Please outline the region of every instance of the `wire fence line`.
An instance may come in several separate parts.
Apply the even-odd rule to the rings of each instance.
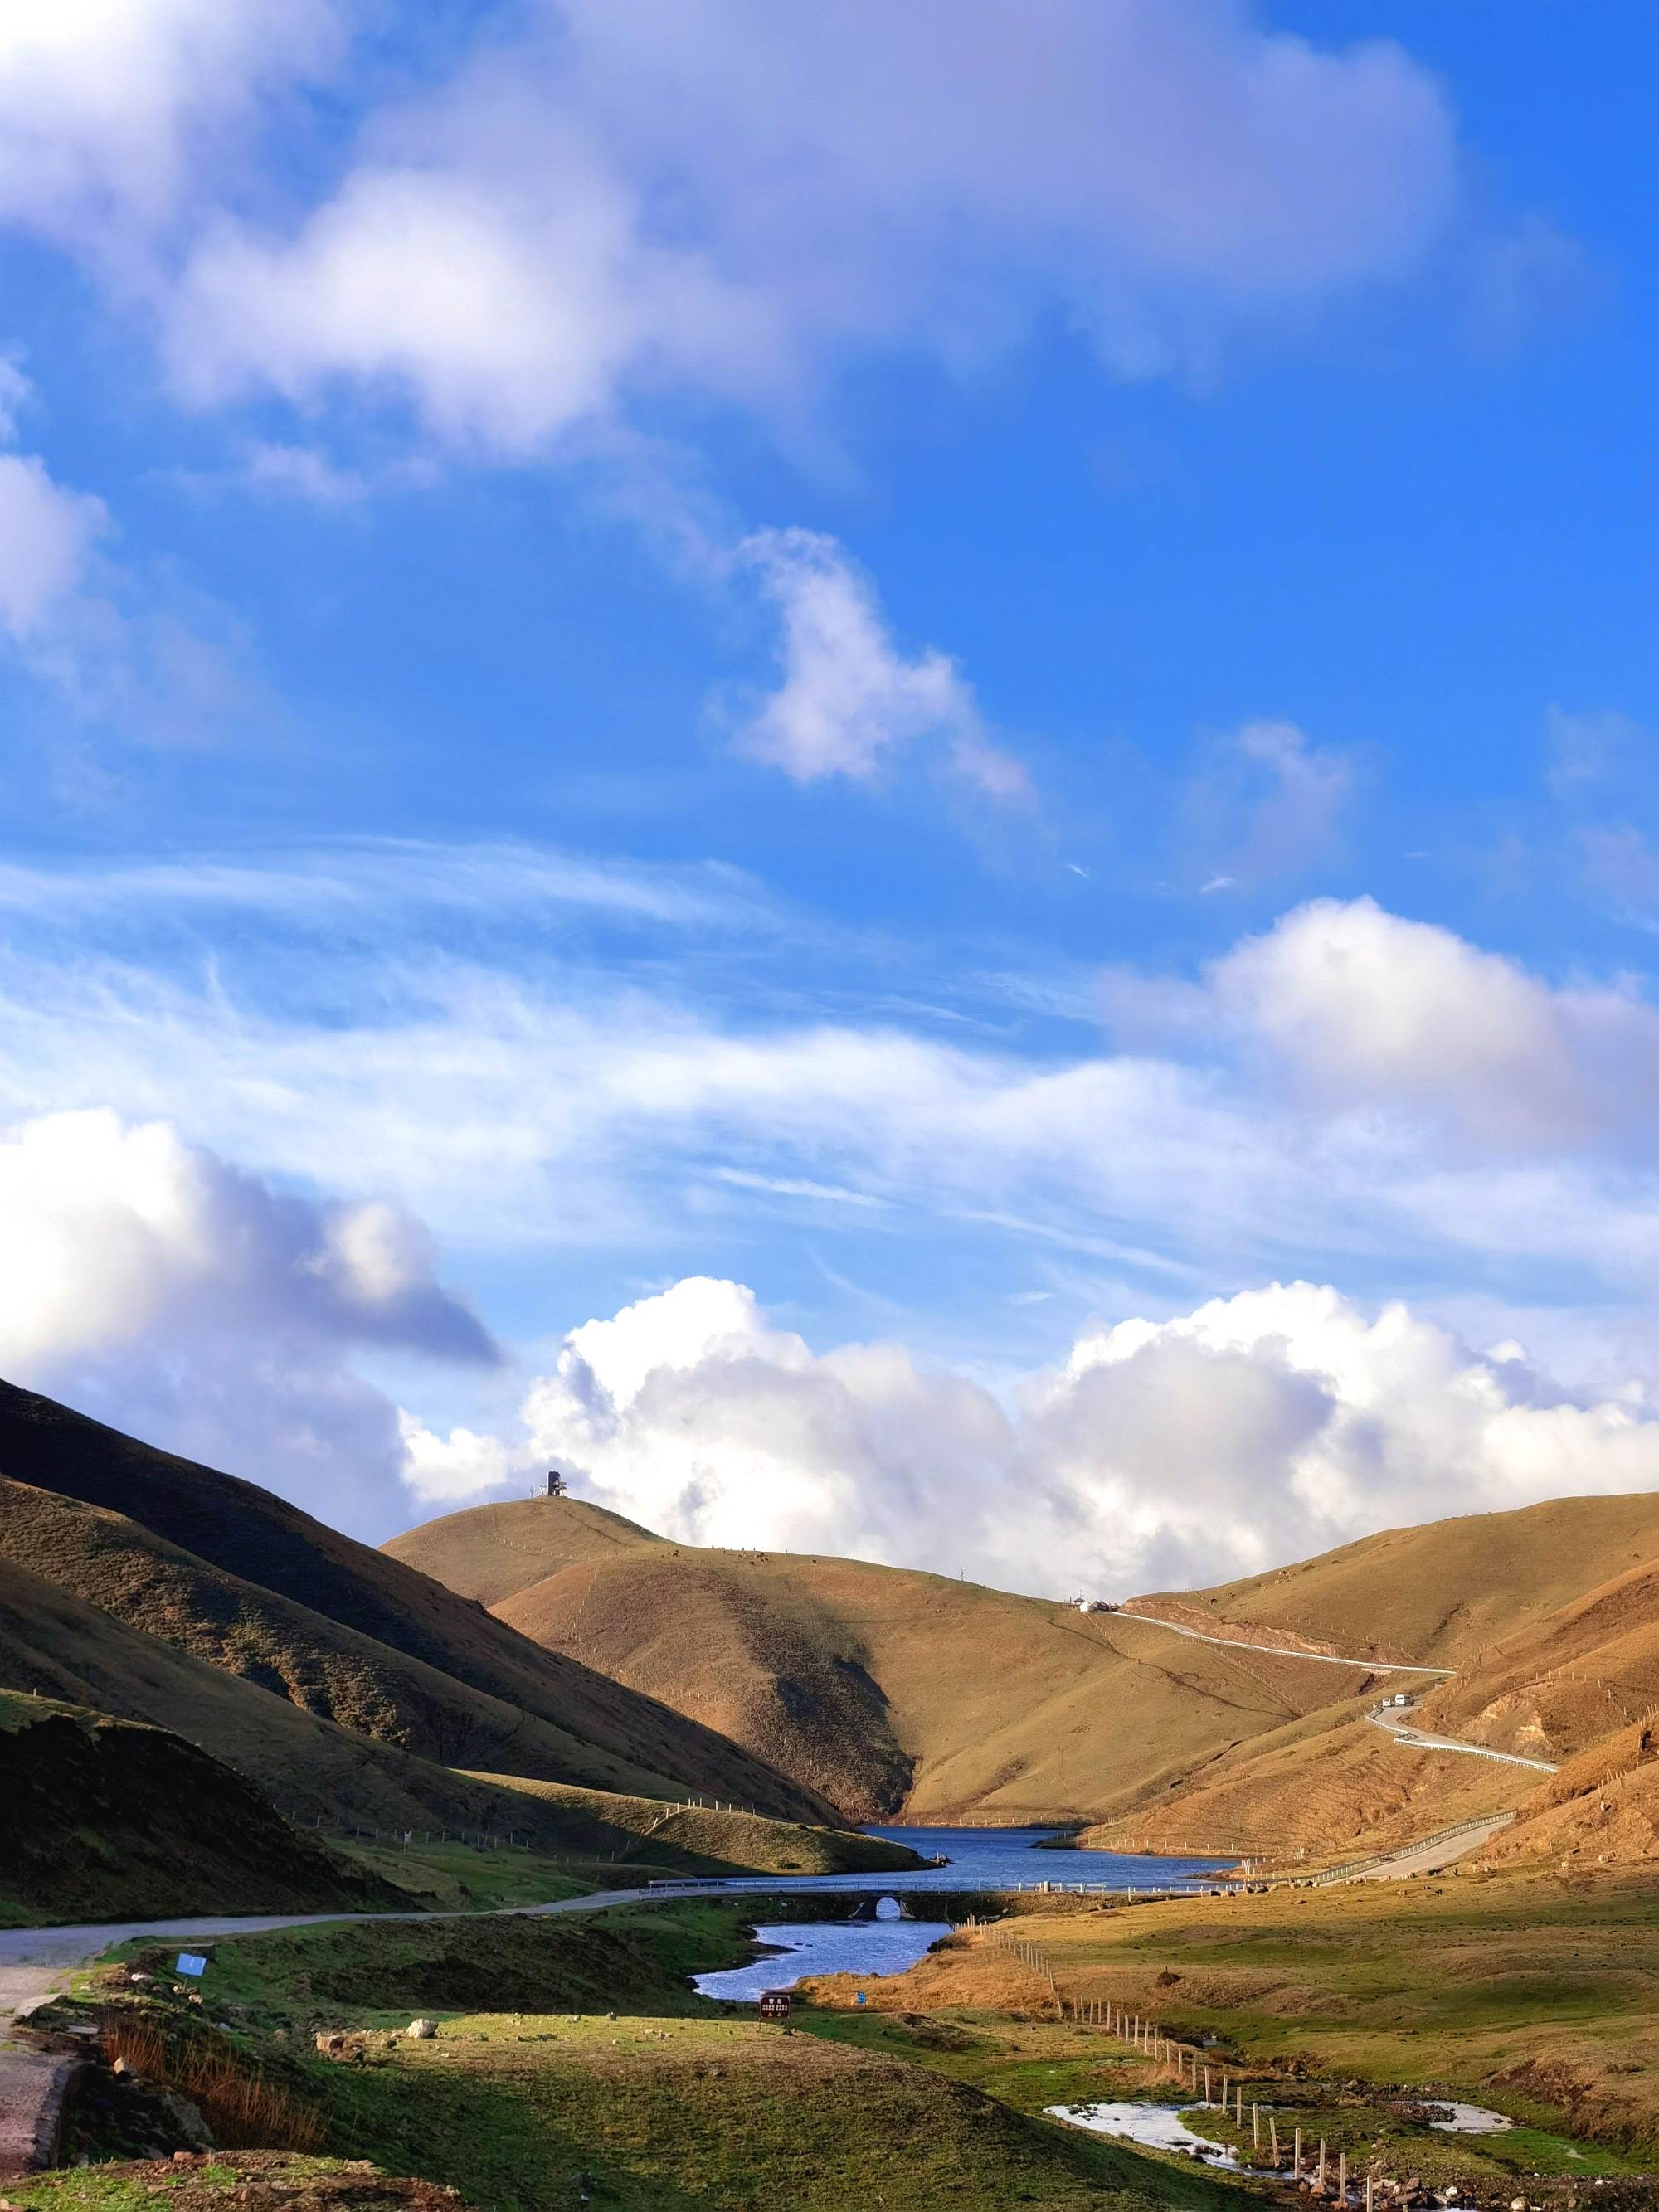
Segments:
[[[556,1850],[540,1844],[527,1833],[461,1827],[434,1830],[368,1826],[354,1818],[324,1814],[273,1801],[274,1809],[295,1826],[403,1849],[458,1844],[481,1850],[511,1848],[529,1851],[540,1849],[543,1855],[559,1863],[618,1863],[673,1819],[688,1813],[709,1812],[765,1818],[749,1807],[701,1797],[661,1802],[661,1813],[647,1832],[629,1835],[627,1841],[611,1850]]]

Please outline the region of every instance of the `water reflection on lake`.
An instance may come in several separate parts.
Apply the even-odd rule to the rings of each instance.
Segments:
[[[951,1863],[942,1873],[908,1872],[891,1877],[894,1887],[984,1888],[1038,1883],[1103,1885],[1115,1888],[1203,1885],[1206,1878],[1230,1862],[1079,1850],[1066,1844],[1046,1843],[1058,1832],[1051,1827],[1001,1828],[972,1827],[872,1826],[864,1832],[908,1845],[925,1858],[943,1855]]]
[[[1115,1890],[1209,1887],[1209,1876],[1232,1862],[1206,1858],[1168,1857],[1041,1846],[1058,1832],[1050,1827],[1006,1828],[870,1826],[863,1832],[907,1844],[926,1859],[943,1855],[951,1862],[945,1868],[907,1870],[880,1875],[881,1884],[896,1891],[972,1892],[1036,1886],[1047,1881],[1056,1886],[1081,1884]],[[833,1875],[750,1876],[721,1883],[722,1889],[784,1895],[792,1889],[870,1891],[870,1875],[845,1874]]]

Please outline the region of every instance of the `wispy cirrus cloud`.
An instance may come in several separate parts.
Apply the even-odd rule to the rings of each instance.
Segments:
[[[678,928],[769,929],[782,926],[781,912],[757,881],[730,866],[612,862],[504,838],[459,845],[411,839],[343,837],[290,852],[252,846],[241,854],[204,853],[171,860],[112,859],[99,868],[0,863],[0,908],[47,922],[64,915],[110,919],[139,927],[169,916],[241,914],[299,926],[312,922],[332,925],[355,915],[374,922],[380,933],[443,910],[504,923],[563,909]]]
[[[579,928],[550,952],[545,902],[592,890],[580,928],[614,931],[616,882],[562,884],[557,857],[373,848],[273,865],[112,874],[101,899],[49,904],[39,878],[0,880],[14,921],[0,963],[0,1212],[17,1265],[0,1353],[82,1401],[306,1494],[357,1453],[362,1524],[392,1525],[406,1483],[422,1504],[498,1490],[537,1455],[570,1462],[618,1508],[714,1542],[742,1516],[781,1540],[919,1560],[953,1497],[962,1563],[1038,1589],[1056,1546],[1113,1586],[1243,1570],[1459,1501],[1474,1510],[1647,1480],[1658,1355],[1641,1330],[1659,1250],[1659,1158],[1638,1116],[1614,1111],[1613,1073],[1643,1095],[1657,1018],[1627,994],[1548,981],[1458,938],[1361,902],[1309,904],[1158,997],[1198,1016],[1158,1045],[1036,1052],[974,1030],[832,1012],[861,947],[816,947],[788,923],[753,940],[791,970],[787,992],[772,969],[659,957],[729,936],[718,900],[646,899],[638,964],[592,958]],[[983,1281],[1059,1289],[1052,1325],[1065,1330],[1109,1282],[1114,1322],[1081,1335],[1059,1368],[951,1356],[949,1291],[927,1323],[932,1340],[815,1348],[709,1259],[775,1251],[779,1216],[888,1290],[899,1244],[941,1236]],[[415,1364],[491,1358],[491,1340],[446,1284],[441,1251],[485,1280],[542,1279],[568,1254],[623,1286],[667,1269],[691,1279],[574,1333],[543,1293],[531,1330],[556,1317],[556,1357],[526,1355],[523,1416],[507,1418],[496,1373],[487,1410],[436,1416]],[[1565,1381],[1448,1321],[1483,1304],[1496,1337],[1525,1334],[1528,1300],[1571,1352]],[[1614,1376],[1552,1314],[1568,1280],[1606,1316],[1632,1321]],[[1028,1552],[1009,1549],[1008,1484],[1042,1503]],[[455,938],[496,874],[503,910],[462,958]],[[1183,1518],[1166,1477],[1188,1462],[1208,1504]],[[1243,1549],[1216,1540],[1234,1519],[1255,1530]],[[400,1359],[398,1390],[364,1376]],[[1231,1516],[1257,1490],[1271,1513]]]
[[[42,929],[17,933],[0,963],[0,1103],[10,1115],[110,1103],[140,1117],[187,1113],[195,1133],[230,1156],[323,1189],[351,1182],[362,1160],[437,1232],[474,1246],[692,1249],[748,1206],[832,1202],[881,1236],[906,1214],[969,1223],[1036,1250],[1060,1237],[1163,1268],[1198,1266],[1231,1275],[1320,1264],[1442,1279],[1506,1264],[1521,1280],[1566,1263],[1626,1288],[1653,1275],[1643,1242],[1659,1207],[1650,1133],[1618,1099],[1643,1095],[1659,1015],[1620,991],[1556,988],[1452,936],[1370,907],[1316,902],[1183,983],[1139,979],[1140,1038],[1133,1048],[1036,1052],[976,1031],[903,1017],[849,1018],[844,983],[867,955],[855,941],[817,943],[786,917],[757,971],[725,958],[719,901],[648,905],[646,926],[707,945],[710,958],[598,957],[578,933],[552,952],[533,902],[558,892],[557,866],[521,854],[516,923],[510,870],[495,906],[491,865],[377,850],[343,906],[325,852],[315,890],[294,867],[204,876],[195,890],[220,902],[198,949],[172,936],[146,946],[112,926],[98,951]],[[486,923],[463,947],[450,924],[459,897]],[[168,903],[167,874],[138,884],[137,911]],[[319,961],[298,957],[295,921],[319,921]],[[616,914],[601,903],[585,925],[611,930]]]

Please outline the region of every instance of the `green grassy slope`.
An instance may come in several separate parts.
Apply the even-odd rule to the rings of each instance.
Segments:
[[[805,1875],[896,1871],[924,1863],[908,1846],[835,1827],[803,1826],[719,1807],[698,1805],[665,1806],[660,1801],[590,1791],[526,1779],[502,1779],[538,1819],[564,1815],[572,1844],[602,1854],[621,1853],[624,1863],[683,1872],[738,1870]]]
[[[409,1900],[388,1882],[342,1859],[276,1814],[248,1783],[175,1735],[51,1700],[0,1691],[0,1923],[15,1925],[220,1911],[390,1910]]]
[[[422,1574],[340,1534],[257,1486],[158,1451],[36,1395],[0,1382],[0,1476],[123,1516],[211,1568],[258,1587],[522,1712],[590,1749],[583,1779],[672,1795],[676,1786],[729,1798],[787,1818],[827,1819],[830,1807],[697,1723],[561,1654],[541,1650],[481,1608]],[[366,1702],[397,1705],[387,1673]],[[164,1635],[173,1613],[161,1607],[155,1623]]]
[[[909,2212],[999,2212],[1021,2202],[1080,2212],[1226,2212],[1243,2200],[1224,2183],[1055,2125],[940,2072],[849,2043],[717,2015],[685,1985],[690,1972],[732,1964],[745,1949],[732,1907],[682,1905],[582,1923],[519,1922],[349,1929],[337,1943],[307,1929],[219,1944],[214,1990],[259,2031],[285,2027],[297,2040],[314,2025],[383,2030],[423,2011],[443,2023],[431,2043],[371,2038],[360,2066],[301,2060],[301,2078],[332,2115],[333,2144],[456,2186],[486,2212],[563,2212],[586,2201],[609,2212],[748,2212],[781,2203],[818,2212],[886,2205]]]
[[[9,2197],[26,2212],[152,2212],[159,2198],[173,2212],[384,2212],[384,2208],[402,2206],[409,2212],[471,2212],[453,2193],[410,2178],[386,2177],[357,2160],[319,2159],[293,2153],[236,2150],[201,2155],[184,2164],[156,2160],[90,2166],[7,2182]]]

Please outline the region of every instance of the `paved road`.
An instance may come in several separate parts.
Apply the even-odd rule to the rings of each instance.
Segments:
[[[12,2017],[21,2018],[46,2001],[70,1972],[92,1962],[113,1946],[139,1937],[166,1938],[187,1949],[196,1941],[333,1922],[498,1917],[490,1913],[413,1911],[386,1914],[337,1913],[189,1917],[0,1931],[0,2032]],[[532,1917],[597,1911],[644,1899],[661,1902],[663,1893],[621,1888],[527,1907],[499,1907],[498,1913],[521,1912]],[[720,1893],[718,1886],[709,1885],[706,1893]]]
[[[630,1905],[674,1901],[690,1896],[736,1896],[776,1893],[782,1885],[761,1875],[694,1881],[653,1889],[617,1889],[530,1906],[500,1907],[492,1912],[321,1913],[194,1917],[0,1930],[0,2043],[7,2025],[44,2003],[73,1971],[90,1964],[114,1946],[136,1938],[164,1938],[185,1949],[198,1941],[336,1922],[467,1918],[520,1914],[529,1917],[591,1912]],[[1474,1848],[1515,1816],[1504,1811],[1480,1827],[1393,1855],[1373,1869],[1335,1877],[1340,1881],[1395,1879],[1441,1868]],[[818,1883],[798,1876],[782,1878],[791,1893],[848,1894],[843,1878]],[[872,1876],[870,1894],[880,1893],[882,1882]]]
[[[1413,1726],[1407,1713],[1369,1713],[1365,1717],[1371,1723],[1389,1732],[1400,1743],[1413,1748],[1432,1748],[1482,1757],[1488,1759],[1551,1773],[1559,1771],[1556,1764],[1517,1754],[1505,1753],[1485,1746],[1437,1735],[1425,1735]]]
[[[1462,1830],[1458,1835],[1395,1854],[1374,1867],[1337,1877],[1340,1882],[1400,1880],[1415,1875],[1440,1870],[1483,1844],[1516,1817],[1512,1812],[1500,1813],[1479,1827]]]
[[[1120,1609],[1115,1618],[1145,1623],[1206,1644],[1350,1668],[1361,1668],[1376,1674],[1413,1674],[1449,1679],[1455,1669],[1388,1662],[1373,1657],[1357,1657],[1299,1650],[1281,1646],[1245,1641],[1242,1638],[1207,1633],[1157,1616]]]

